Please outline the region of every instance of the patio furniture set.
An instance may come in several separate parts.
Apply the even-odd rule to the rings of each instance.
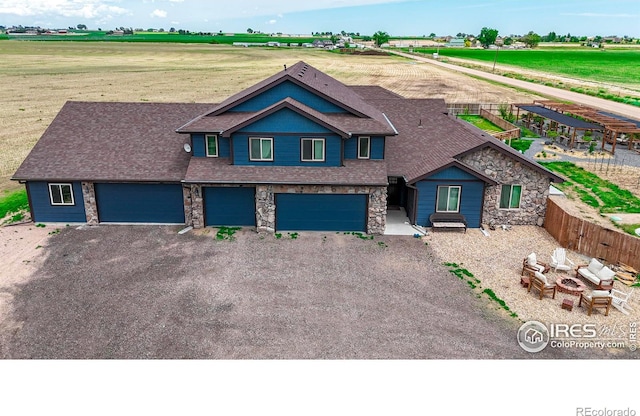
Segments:
[[[521,283],[530,293],[532,288],[536,290],[540,301],[548,293],[554,300],[557,292],[565,293],[570,295],[579,296],[578,307],[584,306],[590,317],[593,309],[604,309],[607,317],[612,306],[628,316],[630,310],[629,301],[632,292],[627,293],[613,288],[615,272],[596,259],[592,259],[589,264],[576,266],[572,261],[568,259],[564,248],[556,248],[551,256],[551,263],[546,263],[538,260],[536,254],[532,253],[524,259],[521,276]],[[557,272],[568,272],[574,269],[576,273],[575,277],[559,275],[554,282],[550,282],[546,274],[553,268]],[[573,299],[565,298],[561,305],[562,309],[572,311],[574,304]],[[596,288],[589,294],[585,293],[586,285],[579,279],[581,278]]]

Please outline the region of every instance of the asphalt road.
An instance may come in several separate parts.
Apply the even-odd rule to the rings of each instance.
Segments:
[[[302,233],[295,239],[285,233],[280,240],[244,229],[234,241],[216,241],[212,232],[207,235],[177,235],[178,227],[138,226],[100,226],[81,229],[67,228],[52,236],[41,250],[46,260],[29,280],[10,289],[13,294],[10,331],[0,327],[0,357],[7,359],[33,358],[50,359],[160,358],[243,359],[445,359],[555,358],[594,357],[592,352],[549,349],[534,355],[524,352],[516,343],[516,333],[521,322],[498,313],[487,298],[478,298],[464,282],[450,274],[421,240],[404,237],[377,237],[372,241],[345,234]]]
[[[640,108],[626,104],[607,100],[556,88],[514,79],[478,70],[441,62],[433,59],[417,56],[393,50],[387,50],[391,53],[408,58],[438,66],[448,69],[493,81],[503,84],[524,89],[557,99],[600,109],[638,120],[640,120]]]

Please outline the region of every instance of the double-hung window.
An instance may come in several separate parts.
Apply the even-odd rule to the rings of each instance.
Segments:
[[[50,200],[52,205],[74,205],[74,200],[73,195],[72,184],[66,183],[49,183],[49,188]]]
[[[209,157],[218,157],[218,136],[216,135],[207,135],[206,138],[206,156]]]
[[[250,138],[250,160],[255,161],[273,161],[273,138]]]
[[[302,142],[301,149],[301,161],[319,162],[323,162],[325,159],[325,138],[304,138],[300,141]]]
[[[366,136],[360,136],[362,137],[358,137],[358,159],[369,159],[370,157],[370,137]]]
[[[499,209],[520,209],[520,204],[522,189],[522,185],[502,185],[500,198],[500,202]]]
[[[461,188],[460,186],[438,186],[437,191],[436,212],[459,212]]]

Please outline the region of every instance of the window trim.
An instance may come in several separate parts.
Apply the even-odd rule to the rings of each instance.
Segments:
[[[436,189],[436,202],[435,211],[443,213],[459,213],[460,211],[461,196],[462,186],[460,185],[438,185]],[[448,207],[448,201],[451,188],[458,188],[458,194],[456,210],[440,210],[438,209],[440,194],[439,190],[443,187],[448,187],[447,200],[447,209]]]
[[[301,138],[300,146],[301,158],[301,162],[325,162],[326,158],[326,142],[325,138],[314,138]],[[312,159],[304,159],[304,141],[311,141],[312,145]],[[313,158],[315,151],[315,142],[317,141],[322,142],[322,159],[317,159]]]
[[[50,202],[52,206],[75,206],[75,201],[74,197],[73,184],[71,183],[48,183],[48,188],[49,192]],[[71,202],[64,202],[62,190],[62,186],[68,186],[70,189]],[[52,189],[56,186],[60,193],[60,198],[62,202],[58,203],[54,202]]]
[[[520,210],[521,206],[523,186],[520,184],[501,184],[501,191],[500,196],[498,200],[498,209],[503,210]],[[511,207],[511,202],[513,195],[513,189],[516,185],[520,187],[520,193],[518,202],[517,207]],[[505,207],[501,207],[503,187],[509,186],[509,198],[508,205],[510,206]]]
[[[207,134],[209,135],[205,135],[205,153],[206,157],[218,157],[219,155],[219,144],[218,135],[216,134]],[[215,154],[210,154],[209,151],[209,138],[214,136],[215,140]]]
[[[357,151],[357,158],[360,159],[370,159],[371,157],[371,137],[369,136],[359,136],[357,146],[358,146]],[[367,144],[367,156],[365,157],[361,156],[360,152],[361,148],[361,143],[359,142],[363,139],[367,139],[368,143]]]
[[[249,137],[249,161],[274,161],[274,141],[272,137]],[[271,148],[271,158],[262,158],[262,149],[263,149],[262,145],[263,141],[269,141]],[[260,140],[260,158],[256,158],[252,153],[252,140]]]

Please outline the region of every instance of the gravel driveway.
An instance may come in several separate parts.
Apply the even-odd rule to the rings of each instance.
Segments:
[[[216,241],[215,230],[177,235],[178,227],[102,226],[79,229],[67,228],[47,240],[40,256],[47,256],[31,278],[7,289],[14,295],[5,327],[0,326],[0,358],[217,358],[221,359],[320,358],[326,359],[427,358],[533,358],[519,348],[514,337],[521,322],[502,316],[486,305],[488,300],[476,297],[465,283],[451,275],[421,240],[405,237],[379,237],[366,241],[357,236],[332,233],[301,233],[295,240],[285,233],[280,240],[271,236],[261,237],[248,229],[238,232],[234,241]],[[564,358],[573,353],[547,349],[534,358]]]

